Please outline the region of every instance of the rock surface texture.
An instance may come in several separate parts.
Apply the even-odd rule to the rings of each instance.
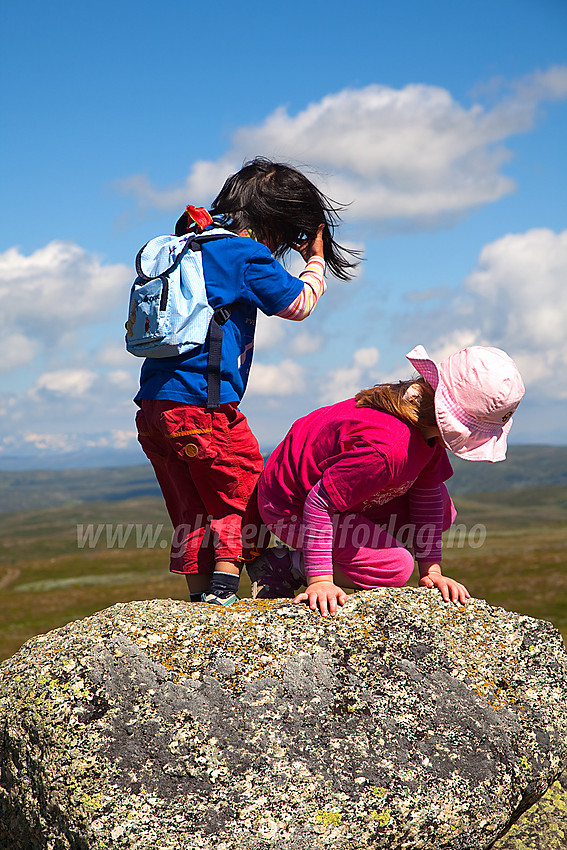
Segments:
[[[563,774],[537,803],[525,812],[504,837],[494,844],[494,850],[565,850],[567,846],[567,774]]]
[[[553,626],[472,600],[464,607],[444,603],[436,591],[406,588],[354,594],[333,620],[285,601],[242,601],[228,608],[163,600],[122,604],[33,640],[0,667],[0,847],[4,850],[210,850],[318,850],[326,847],[335,850],[480,850],[491,846],[523,811],[534,804],[556,780],[567,761],[567,652]]]

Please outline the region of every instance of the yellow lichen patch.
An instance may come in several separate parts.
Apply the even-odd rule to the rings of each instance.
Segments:
[[[373,810],[371,814],[371,820],[375,822],[381,826],[386,826],[390,823],[391,817],[389,810],[385,810],[380,812]]]
[[[371,789],[371,793],[375,796],[379,796],[380,797],[385,796],[387,792],[386,788],[376,786]]]
[[[316,822],[325,826],[335,826],[340,824],[342,820],[342,815],[337,812],[332,812],[323,810],[319,810],[316,817]]]

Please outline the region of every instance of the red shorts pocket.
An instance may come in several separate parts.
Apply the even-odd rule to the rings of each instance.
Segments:
[[[160,417],[161,430],[164,435],[171,443],[173,449],[177,455],[191,464],[191,461],[214,460],[218,453],[214,445],[211,414],[202,408],[187,406],[163,411]]]

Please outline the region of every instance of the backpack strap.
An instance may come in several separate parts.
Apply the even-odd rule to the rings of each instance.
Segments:
[[[220,405],[221,366],[223,334],[223,326],[231,315],[231,306],[225,306],[216,309],[210,322],[208,334],[209,348],[207,367],[207,409],[218,409]]]
[[[223,334],[223,326],[230,317],[232,310],[232,306],[221,306],[215,310],[210,322],[208,333],[209,350],[207,364],[207,409],[219,409],[220,403],[221,369]],[[214,241],[232,235],[227,233],[221,234],[212,234],[208,236],[206,232],[192,238],[191,243],[192,250],[202,250],[202,243]]]
[[[142,268],[142,256],[145,249],[149,243],[146,243],[139,251],[136,257],[135,264],[137,278],[134,284],[144,285],[150,281],[160,278],[162,281],[162,288],[160,302],[160,311],[166,310],[169,293],[169,280],[168,276],[180,263],[182,259],[188,251],[194,249],[201,250],[200,243],[195,243],[188,238],[182,250],[171,265],[159,274],[152,277],[145,274]]]
[[[218,409],[220,405],[221,367],[223,335],[223,326],[231,316],[232,306],[227,304],[216,309],[210,321],[208,336],[209,350],[207,364],[207,409]],[[192,250],[201,250],[202,243],[213,241],[233,235],[228,233],[209,235],[205,232],[192,239]]]
[[[149,242],[144,245],[139,251],[136,257],[135,266],[137,275],[144,283],[161,278],[165,281],[167,277],[176,266],[178,266],[186,252],[193,248],[191,240],[188,238],[183,248],[174,261],[170,266],[158,274],[153,276],[149,276],[143,271],[141,263],[143,253]]]
[[[166,277],[179,265],[183,257],[189,250],[200,251],[203,243],[221,239],[234,237],[237,235],[227,231],[220,233],[211,233],[210,235],[205,232],[201,234],[189,234],[181,251],[170,266],[157,275],[149,276],[143,271],[141,263],[143,253],[149,242],[142,246],[137,255],[135,261],[135,265],[137,276],[145,283],[158,278],[162,278],[165,282]]]

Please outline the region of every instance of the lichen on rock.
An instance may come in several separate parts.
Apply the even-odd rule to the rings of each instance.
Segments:
[[[563,774],[548,790],[538,802],[523,814],[502,839],[494,843],[494,850],[564,850],[567,846],[567,774]]]
[[[242,601],[228,608],[166,600],[122,604],[32,640],[0,667],[0,847],[15,850],[155,850],[307,850],[331,847],[341,850],[482,850],[498,842],[513,822],[551,787],[567,763],[567,655],[558,632],[549,624],[472,600],[465,606],[444,603],[435,590],[403,588],[353,594],[335,618],[327,619],[286,601]]]

